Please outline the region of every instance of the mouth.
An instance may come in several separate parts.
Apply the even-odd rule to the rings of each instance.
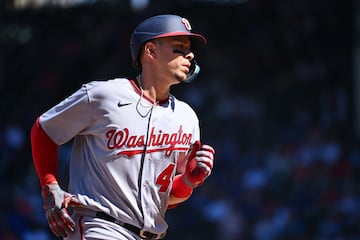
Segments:
[[[183,69],[186,69],[184,71],[186,74],[189,73],[191,65],[189,64],[185,64],[184,66],[183,64]]]

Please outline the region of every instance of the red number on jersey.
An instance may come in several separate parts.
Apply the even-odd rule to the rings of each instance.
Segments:
[[[175,164],[170,164],[164,171],[160,173],[158,177],[157,176],[156,184],[161,186],[159,190],[161,192],[166,192],[170,183],[172,174],[175,167]]]

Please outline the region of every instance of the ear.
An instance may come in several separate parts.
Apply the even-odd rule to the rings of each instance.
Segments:
[[[144,54],[149,56],[150,57],[154,58],[155,56],[156,58],[156,46],[153,42],[149,41],[151,42],[147,42],[144,47]]]

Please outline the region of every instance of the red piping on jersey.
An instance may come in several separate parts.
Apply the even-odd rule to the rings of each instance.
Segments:
[[[141,96],[141,90],[139,85],[138,87],[138,84],[136,80],[130,79],[132,80],[129,80],[132,85],[133,86],[136,93],[140,96]],[[167,98],[156,102],[158,103],[156,104],[160,105],[168,102],[169,100],[169,95]],[[151,103],[154,103],[152,102],[154,101],[145,95],[143,95],[144,100],[145,99]]]
[[[40,185],[43,187],[47,184],[57,181],[58,163],[58,155],[57,157],[58,149],[58,145],[54,143],[46,133],[41,126],[39,122],[39,117],[33,125],[31,131],[31,138],[32,154],[34,165],[40,181]]]

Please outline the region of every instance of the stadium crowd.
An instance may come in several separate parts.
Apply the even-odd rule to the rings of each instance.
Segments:
[[[84,83],[92,80],[134,75],[130,60],[128,41],[135,24],[149,15],[166,12],[184,15],[192,20],[193,28],[208,37],[208,46],[198,54],[198,61],[202,69],[199,78],[191,84],[173,87],[174,95],[185,100],[195,108],[201,121],[203,139],[215,147],[216,155],[214,171],[205,184],[196,190],[188,202],[168,212],[169,231],[167,239],[248,240],[360,240],[360,142],[355,133],[352,68],[352,41],[353,15],[350,3],[305,0],[275,1],[258,0],[239,5],[194,4],[189,1],[167,1],[166,6],[154,0],[144,12],[132,12],[127,9],[103,6],[92,6],[67,9],[18,10],[0,9],[0,87],[2,99],[0,103],[0,235],[2,240],[42,240],[55,239],[49,230],[43,210],[39,184],[32,162],[29,133],[32,124],[38,115]],[[70,143],[61,147],[59,155],[61,184],[67,186],[67,166],[71,147]]]

